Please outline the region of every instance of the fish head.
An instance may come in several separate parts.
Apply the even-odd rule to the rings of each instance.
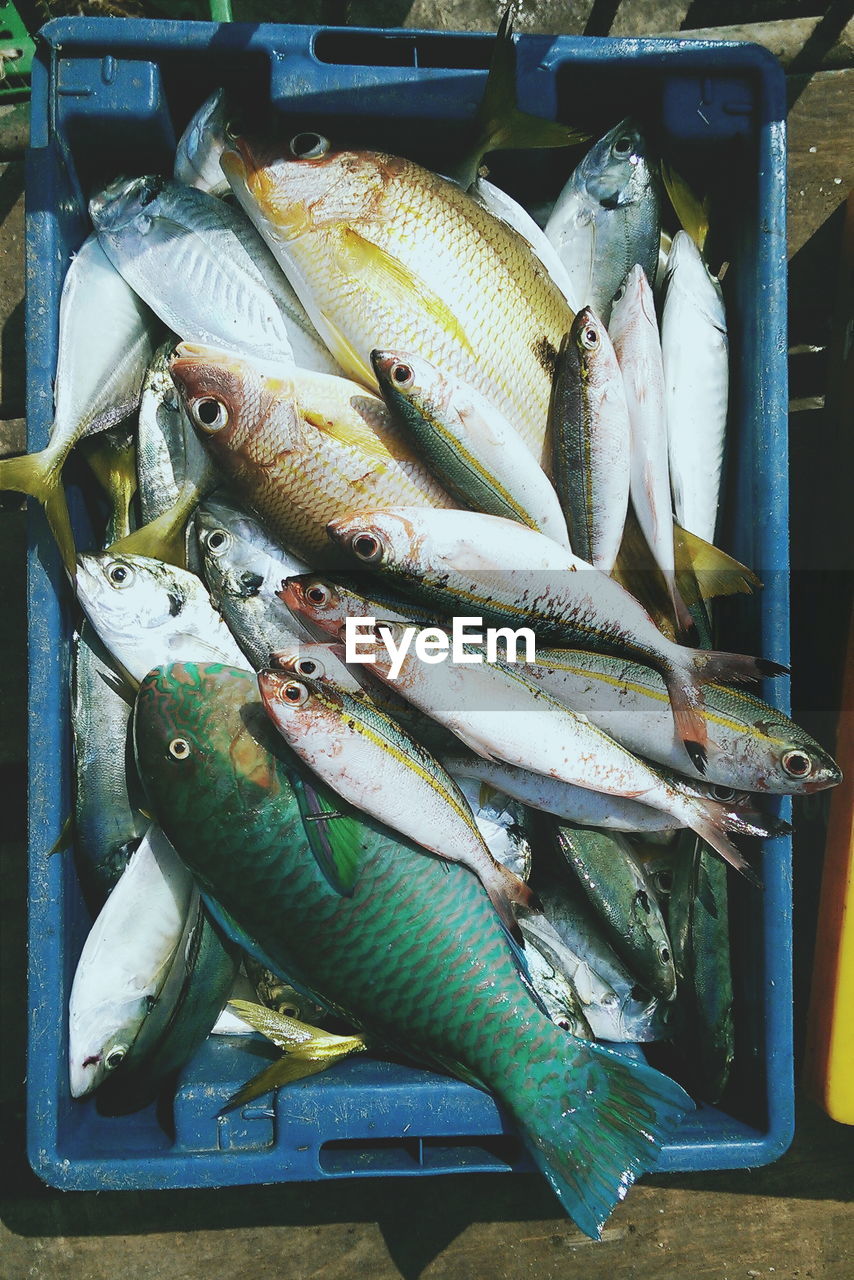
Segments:
[[[139,1032],[150,1005],[148,997],[143,994],[136,998],[119,1001],[111,999],[81,1006],[72,991],[69,1021],[69,1078],[71,1097],[84,1098],[92,1093],[121,1066]]]
[[[132,731],[137,767],[153,810],[172,822],[191,815],[191,807],[222,787],[222,777],[238,779],[245,797],[247,782],[268,791],[273,784],[269,742],[275,737],[259,701],[255,673],[216,663],[179,662],[154,668],[141,682],[132,717]]]
[[[642,318],[649,325],[657,326],[654,297],[653,292],[643,267],[637,263],[628,270],[625,278],[614,296],[611,322],[609,330],[614,340],[618,341],[618,335],[637,319]]]
[[[585,367],[595,360],[607,339],[607,330],[592,307],[587,306],[577,313],[569,333],[569,342],[575,346],[580,361]]]
[[[233,354],[182,342],[170,362],[170,372],[197,435],[218,460],[254,461],[263,466],[266,452],[260,442],[263,437],[276,451],[292,448],[302,439],[302,420],[291,382],[265,373],[251,362]]]
[[[179,141],[176,151],[174,169],[176,179],[189,186],[193,186],[205,191],[218,192],[220,183],[224,184],[218,160],[227,144],[227,110],[224,92],[220,87],[199,108]]]
[[[372,570],[387,569],[405,569],[421,540],[412,517],[414,513],[407,508],[393,509],[389,508],[356,513],[334,519],[326,525],[328,536],[361,566]]]
[[[108,235],[134,228],[141,234],[145,234],[153,218],[157,201],[168,180],[159,175],[148,175],[141,177],[131,178],[119,177],[90,199],[89,206],[90,217],[97,231]]]
[[[340,646],[327,643],[307,644],[296,638],[292,642],[284,645],[271,655],[271,666],[284,672],[295,678],[337,683],[353,692],[360,692],[361,687],[337,656]]]
[[[614,208],[636,202],[646,190],[651,180],[647,143],[643,131],[637,122],[627,117],[594,145],[582,161],[584,185],[589,196],[604,207]]]
[[[261,220],[267,233],[279,241],[293,240],[313,230],[345,223],[349,225],[371,217],[384,196],[390,179],[404,162],[380,153],[334,150],[328,138],[316,132],[304,131],[293,136],[284,147],[246,136],[236,137],[221,157],[221,166],[239,201]]]
[[[409,352],[374,349],[371,353],[371,362],[382,393],[391,408],[403,401],[411,403],[416,410],[428,414],[444,413],[447,409],[451,398],[452,385],[437,367],[422,357]]]
[[[321,639],[329,636],[337,638],[340,629],[345,623],[348,611],[344,597],[334,584],[317,575],[307,574],[287,578],[278,593],[279,597],[299,620],[310,626]]]
[[[263,704],[269,716],[290,745],[295,747],[326,731],[334,737],[339,730],[341,718],[345,709],[345,697],[332,683],[280,669],[270,669],[258,673],[258,686]]]
[[[792,734],[786,741],[775,745],[774,756],[778,763],[782,784],[788,791],[798,794],[809,794],[838,785],[842,780],[843,774],[835,760],[807,734],[800,738]]]
[[[681,228],[674,236],[668,254],[664,278],[665,296],[672,290],[677,290],[721,332],[726,335],[726,318],[720,281],[709,268],[691,235]]]
[[[139,679],[161,659],[170,637],[188,630],[188,619],[197,607],[210,608],[204,584],[193,574],[149,557],[108,552],[80,555],[77,561],[76,589],[82,605],[102,641],[135,678]]]

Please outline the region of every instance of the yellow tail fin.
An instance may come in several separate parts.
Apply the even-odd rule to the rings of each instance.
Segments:
[[[132,554],[150,557],[185,569],[187,565],[186,542],[186,531],[188,520],[200,500],[201,496],[194,484],[188,483],[183,486],[174,505],[155,519],[112,545],[109,549],[120,554]]]
[[[64,491],[61,481],[62,468],[67,455],[65,450],[56,450],[49,447],[43,451],[0,461],[0,491],[12,490],[34,497],[43,505],[50,529],[57,543],[66,569],[73,578],[76,566],[76,550]]]

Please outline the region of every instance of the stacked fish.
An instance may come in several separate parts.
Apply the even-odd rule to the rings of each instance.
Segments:
[[[252,1002],[262,970],[280,1015],[234,1006],[288,1051],[285,1069],[263,1076],[261,1088],[306,1074],[370,1042],[494,1091],[569,1214],[593,1236],[692,1102],[678,1085],[610,1042],[672,1041],[687,1047],[685,1080],[705,1099],[721,1096],[733,1056],[725,861],[756,878],[734,837],[779,834],[785,826],[758,808],[757,794],[806,793],[838,782],[837,766],[804,732],[766,702],[731,685],[781,673],[774,661],[712,650],[708,595],[751,588],[752,574],[713,547],[727,402],[726,328],[720,290],[691,234],[677,232],[666,257],[660,329],[655,299],[664,193],[639,125],[623,120],[583,156],[542,230],[525,210],[480,175],[466,189],[400,156],[334,148],[319,134],[236,136],[218,94],[201,108],[179,145],[175,177],[119,178],[89,203],[94,230],[70,265],[62,297],[54,431],[45,451],[0,465],[0,485],[40,497],[87,620],[75,641],[75,855],[96,920],[77,967],[70,1007],[70,1089],[144,1101],[202,1042],[233,991]],[[111,498],[106,550],[77,556],[60,477],[76,444]],[[357,1028],[358,1036],[306,1031],[293,1016]],[[493,628],[453,639],[460,618]]]

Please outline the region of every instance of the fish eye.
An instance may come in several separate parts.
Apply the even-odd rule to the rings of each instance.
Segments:
[[[730,802],[736,798],[736,792],[734,788],[728,787],[721,785],[716,785],[712,787],[713,797],[717,800],[723,802]]]
[[[286,1004],[280,1007],[280,1011],[283,1016],[294,1018],[299,1018],[301,1011],[299,1007],[293,1004]]]
[[[305,704],[309,697],[310,693],[306,686],[296,681],[291,681],[282,686],[282,697],[293,706],[301,706]]]
[[[397,363],[392,368],[390,372],[391,379],[395,386],[403,390],[411,388],[414,382],[414,372],[410,365],[403,363]]]
[[[125,563],[121,561],[114,561],[107,566],[106,571],[107,578],[111,585],[121,589],[131,586],[134,578],[134,571]]]
[[[191,749],[187,740],[183,738],[175,738],[169,744],[169,753],[173,759],[180,761],[184,760],[189,757]]]
[[[620,286],[614,295],[613,300],[614,303],[618,302],[622,299],[625,294],[625,283],[620,285]]]
[[[661,962],[665,964],[669,963],[671,957],[669,949],[666,945],[662,944],[658,950],[658,956]]]
[[[108,1054],[104,1061],[106,1068],[110,1070],[114,1070],[119,1066],[126,1056],[126,1049],[120,1047],[116,1047]]]
[[[326,586],[319,583],[315,583],[308,587],[305,593],[306,598],[313,604],[319,607],[324,607],[329,604],[332,598],[332,591]]]
[[[613,150],[615,154],[622,157],[631,153],[634,143],[632,136],[626,134],[617,138],[613,144]]]
[[[591,325],[586,325],[581,331],[581,340],[584,347],[589,350],[595,349],[599,343],[599,336],[597,330]]]
[[[316,660],[309,658],[299,658],[294,664],[294,669],[298,675],[310,678],[318,676],[322,677],[325,673],[323,666]]]
[[[673,884],[673,874],[671,870],[665,869],[655,873],[653,878],[657,891],[664,895],[668,895],[672,892]]]
[[[189,408],[194,422],[203,430],[213,432],[221,430],[228,424],[229,414],[225,405],[219,400],[211,396],[196,399]]]
[[[221,529],[216,529],[209,534],[206,541],[206,547],[215,555],[220,555],[230,546],[232,539],[231,535],[227,530]]]
[[[803,751],[791,750],[784,753],[781,761],[783,768],[788,775],[798,779],[807,777],[812,772],[812,763],[810,759]]]
[[[292,138],[289,144],[290,153],[297,159],[306,160],[312,160],[322,158],[330,150],[330,141],[318,133],[310,132],[303,132]]]
[[[381,560],[383,552],[382,544],[379,538],[373,534],[365,532],[354,536],[351,545],[354,554],[365,563],[376,563]]]

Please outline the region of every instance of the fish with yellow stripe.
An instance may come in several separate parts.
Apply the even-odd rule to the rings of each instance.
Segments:
[[[538,649],[536,662],[522,668],[527,677],[634,752],[682,773],[724,788],[754,792],[805,794],[835,786],[842,776],[833,758],[807,733],[781,711],[749,692],[715,683],[704,685],[704,706],[701,712],[708,729],[706,772],[702,774],[687,757],[674,727],[666,686],[661,676],[648,666],[625,659],[578,649]]]
[[[506,927],[517,939],[521,937],[511,903],[532,910],[537,901],[525,882],[495,860],[480,833],[465,796],[440,763],[393,720],[370,701],[355,695],[328,679],[315,680],[278,671],[264,671],[257,677],[262,700],[270,717],[296,754],[344,800],[446,860],[463,863],[479,877]]]
[[[380,152],[337,150],[320,134],[305,131],[289,139],[262,141],[240,136],[222,156],[221,165],[238,200],[268,244],[312,320],[346,374],[376,388],[369,355],[373,348],[407,351],[421,356],[486,397],[516,428],[541,465],[548,466],[547,423],[554,359],[574,313],[525,238],[456,185],[407,159]]]

